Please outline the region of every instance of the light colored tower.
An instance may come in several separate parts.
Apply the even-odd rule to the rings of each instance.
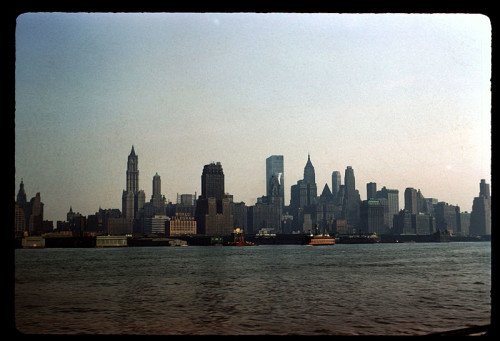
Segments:
[[[339,171],[333,171],[332,174],[332,193],[334,197],[337,197],[341,183],[341,175]]]

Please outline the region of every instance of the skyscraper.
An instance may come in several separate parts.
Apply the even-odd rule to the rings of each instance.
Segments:
[[[224,189],[224,174],[220,162],[205,165],[201,176],[202,192],[197,201],[196,210],[196,217],[198,234],[210,236],[225,236],[230,235],[233,231],[233,216],[231,212],[230,200],[225,196]]]
[[[122,215],[126,218],[134,219],[137,211],[143,207],[145,200],[145,194],[143,190],[139,190],[139,178],[138,161],[138,157],[135,153],[133,145],[131,151],[128,157],[127,165],[126,178],[126,190],[123,191],[122,198]]]
[[[35,197],[32,198],[30,202],[31,206],[31,214],[29,218],[29,231],[30,235],[39,235],[42,233],[43,211],[44,205],[41,201],[41,197],[39,192],[37,192]]]
[[[23,179],[21,179],[20,187],[17,195],[16,202],[20,210],[19,210],[18,214],[20,215],[22,211],[24,225],[23,232],[29,230],[29,217],[31,214],[31,206],[29,202],[27,200],[27,196],[24,187]]]
[[[347,166],[345,171],[344,182],[344,192],[343,211],[343,215],[350,225],[356,226],[359,224],[360,216],[360,204],[361,202],[359,192],[355,188],[355,180],[354,171],[351,166]]]
[[[201,178],[202,188],[202,192],[201,196],[204,198],[214,197],[218,200],[222,200],[225,194],[224,191],[224,175],[222,167],[219,161],[216,165],[214,162],[204,166],[203,172]]]
[[[282,206],[285,203],[284,198],[284,162],[283,155],[272,155],[266,159],[266,195],[269,196],[271,195],[272,185],[271,180],[274,176],[276,180],[278,180],[280,190],[279,194],[281,198]]]
[[[317,202],[317,186],[315,180],[315,171],[309,156],[308,154],[308,159],[304,168],[304,177],[302,180],[298,180],[296,185],[291,186],[291,195],[290,206],[294,218],[293,222],[294,228],[299,230],[304,231],[306,213],[312,219],[312,223],[316,224],[316,209],[315,205]]]
[[[317,194],[317,187],[315,181],[315,171],[310,159],[310,155],[308,155],[308,159],[304,168],[304,176],[302,180],[297,181],[297,184],[291,187],[291,206],[298,208],[303,208],[306,206],[312,205],[316,202]]]
[[[306,164],[304,168],[304,178],[303,176],[304,182],[305,182],[309,184],[316,184],[315,179],[315,171],[310,159],[310,155],[308,153],[308,159]]]
[[[389,227],[393,226],[394,215],[397,215],[399,212],[399,191],[396,189],[388,189],[384,186],[380,191],[377,191],[377,198],[383,198],[387,200],[388,210],[386,220],[385,222]]]
[[[489,186],[484,179],[481,179],[479,196],[474,198],[473,202],[472,211],[470,217],[470,224],[469,228],[470,234],[475,235],[491,235],[491,200]]]
[[[341,183],[341,175],[339,171],[333,171],[332,174],[332,189],[331,191],[334,198],[335,198],[338,196],[339,190]]]
[[[378,196],[376,196],[377,192],[376,187],[376,183],[372,182],[368,183],[367,184],[367,200],[374,199]]]
[[[151,202],[153,206],[154,207],[160,209],[162,208],[164,203],[163,198],[161,192],[161,179],[157,172],[153,178],[152,187],[152,193]]]
[[[348,196],[353,195],[355,191],[355,180],[354,171],[351,166],[347,166],[345,173],[344,181],[345,187],[345,195]]]
[[[417,198],[417,190],[409,187],[405,189],[404,195],[405,207],[404,209],[408,211],[410,214],[414,214],[418,213]]]
[[[128,157],[127,165],[126,178],[126,191],[129,192],[136,193],[139,189],[139,178],[138,161],[138,157],[135,153],[133,145],[131,151]]]

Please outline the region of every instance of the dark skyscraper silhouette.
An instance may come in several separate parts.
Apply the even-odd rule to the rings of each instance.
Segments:
[[[217,164],[213,163],[204,166],[203,172],[201,178],[202,187],[202,191],[201,196],[204,198],[214,197],[218,200],[222,200],[225,196],[224,189],[224,175],[222,167],[219,161]]]
[[[377,190],[376,183],[372,182],[368,183],[367,184],[367,200],[372,199],[378,198],[377,197]]]
[[[315,181],[315,171],[310,159],[310,155],[308,155],[308,159],[304,168],[304,176],[302,180],[297,181],[297,184],[291,187],[291,206],[298,208],[303,208],[310,205],[314,204],[316,202],[317,194],[317,187]]]
[[[224,187],[224,174],[220,162],[205,165],[201,177],[202,193],[197,201],[196,211],[196,215],[198,234],[210,236],[229,236],[233,231],[233,216],[231,212],[230,200],[225,196]]]
[[[418,213],[417,206],[417,192],[418,191],[413,188],[409,187],[405,189],[404,196],[404,200],[405,204],[404,209],[407,210],[410,214],[414,214]]]
[[[309,227],[311,226],[303,227],[307,217],[312,223],[316,223],[316,209],[314,205],[317,203],[317,186],[315,180],[315,170],[310,159],[310,155],[308,155],[308,159],[304,168],[304,176],[302,180],[298,180],[296,185],[291,186],[291,195],[290,208],[294,217],[294,228],[304,232],[311,228]]]
[[[470,225],[469,230],[472,235],[491,235],[491,201],[489,185],[482,179],[480,183],[480,189],[479,196],[473,199],[473,203],[472,210],[470,218]]]
[[[161,179],[157,172],[153,178],[152,184],[152,188],[153,192],[151,199],[151,202],[153,206],[157,209],[162,208],[164,204],[164,200],[162,195],[161,192]]]
[[[308,159],[306,164],[304,168],[304,174],[303,178],[305,183],[312,184],[316,184],[315,179],[315,171],[310,159],[310,155],[308,153]]]
[[[361,203],[359,192],[355,188],[355,180],[354,171],[351,166],[347,166],[345,171],[344,182],[344,190],[343,213],[344,217],[350,225],[357,226],[359,222],[360,216],[360,201]]]

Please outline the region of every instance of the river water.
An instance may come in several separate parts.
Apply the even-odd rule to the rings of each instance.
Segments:
[[[491,323],[491,242],[454,242],[450,243],[419,243],[338,245],[333,246],[265,245],[246,247],[201,246],[177,247],[155,247],[36,249],[15,249],[15,326],[21,333],[50,334],[192,334],[243,335],[247,334],[350,335],[418,335]]]

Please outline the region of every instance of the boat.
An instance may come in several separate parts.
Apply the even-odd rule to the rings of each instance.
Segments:
[[[334,245],[335,243],[335,238],[331,236],[327,233],[320,234],[317,225],[315,227],[315,234],[311,234],[310,236],[306,236],[303,240],[303,244],[313,246],[330,245]]]
[[[308,245],[316,246],[323,245],[334,245],[335,243],[335,238],[328,235],[314,235],[311,239]]]
[[[342,235],[338,236],[337,240],[336,240],[338,244],[367,244],[378,243],[380,242],[380,238],[375,234],[367,235],[360,234],[358,235]]]
[[[229,246],[253,246],[260,245],[255,243],[247,241],[244,240],[244,236],[243,229],[237,228],[233,231],[234,240],[225,243],[222,245]]]

